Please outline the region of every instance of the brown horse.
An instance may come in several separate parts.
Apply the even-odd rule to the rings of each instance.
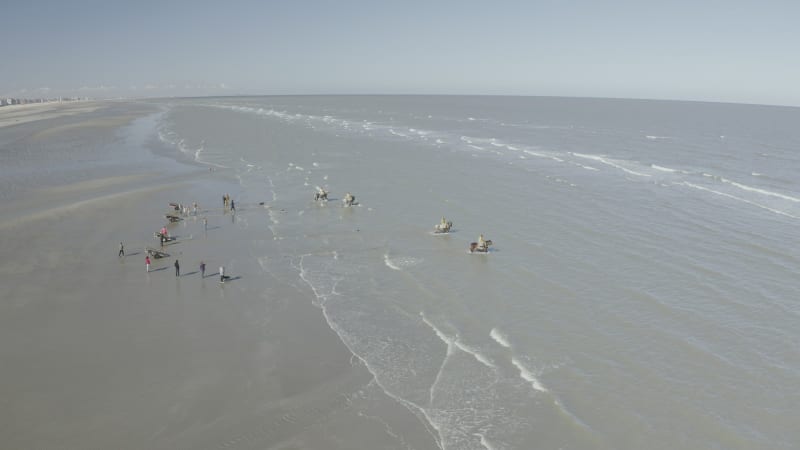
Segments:
[[[479,252],[488,253],[489,248],[492,244],[492,240],[485,240],[485,246],[480,248],[477,242],[472,242],[470,245],[470,253]]]

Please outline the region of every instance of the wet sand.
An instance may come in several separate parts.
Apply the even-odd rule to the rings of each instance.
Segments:
[[[349,352],[310,301],[313,296],[305,284],[288,284],[266,274],[248,245],[254,239],[269,239],[267,211],[263,206],[239,204],[236,218],[222,210],[221,192],[235,192],[235,185],[223,175],[199,169],[176,177],[134,172],[116,178],[97,175],[59,189],[30,190],[7,206],[10,210],[24,203],[39,205],[36,211],[10,215],[3,223],[0,241],[0,358],[4,362],[0,389],[0,432],[6,448],[124,449],[267,448],[437,448],[432,436],[409,411],[389,398],[378,405],[378,413],[366,413],[358,401],[365,392],[377,390],[369,372]],[[164,225],[168,202],[200,203],[201,213],[168,227],[178,240],[164,248],[173,256],[154,261],[150,273],[145,273],[145,246],[159,247],[151,234]],[[379,417],[389,418],[404,436],[416,436],[416,442],[401,443]],[[221,285],[217,272],[221,264],[232,279]],[[181,261],[181,276],[175,277],[174,259]],[[206,261],[206,277],[198,274],[200,260]],[[125,244],[126,256],[117,256],[119,241]],[[203,230],[202,216],[208,216],[208,232]]]

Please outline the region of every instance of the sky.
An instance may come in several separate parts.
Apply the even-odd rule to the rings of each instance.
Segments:
[[[641,98],[770,104],[800,106],[800,1],[700,0],[670,0],[386,1],[325,1],[295,0],[273,1],[71,1],[3,0],[0,8],[0,96],[25,97],[79,96],[97,98],[224,95],[316,94],[455,94]]]

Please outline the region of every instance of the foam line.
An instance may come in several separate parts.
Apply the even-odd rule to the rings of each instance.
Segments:
[[[611,160],[598,155],[585,154],[577,153],[571,153],[576,157],[588,159],[596,161],[601,163],[618,169],[630,174],[643,177],[651,177],[651,175],[635,171],[627,168]]]
[[[497,367],[491,360],[484,355],[480,353],[475,349],[467,345],[456,339],[454,342],[456,347],[464,352],[469,354],[473,356],[477,361],[483,364],[487,367],[491,369],[496,369]]]
[[[532,389],[542,392],[548,392],[547,390],[534,375],[533,372],[523,365],[516,357],[512,357],[511,363],[520,371],[520,377],[525,380],[531,383]]]
[[[794,197],[787,195],[757,188],[746,185],[727,179],[723,177],[719,177],[720,181],[724,183],[729,184],[738,188],[746,191],[753,192],[767,196],[770,196],[794,202],[800,202],[800,198]]]
[[[765,206],[752,201],[747,200],[733,195],[721,192],[685,181],[681,183],[676,183],[715,194],[746,203],[759,208],[767,210],[774,213],[796,219],[800,219],[800,217],[795,216],[786,212]]]
[[[445,367],[449,359],[454,352],[454,346],[451,340],[428,320],[424,313],[419,312],[423,322],[429,326],[442,341],[446,344],[447,348],[446,354],[442,361],[442,362],[435,378],[429,390],[429,404],[434,404],[434,392],[440,380]]]
[[[384,262],[386,266],[394,270],[401,271],[402,269],[396,265],[390,260],[387,252],[387,254],[384,254]]]
[[[486,449],[489,450],[495,450],[495,447],[489,443],[484,434],[479,433],[475,433],[474,436],[478,437],[482,446]]]
[[[350,353],[361,361],[370,373],[377,386],[388,396],[404,406],[413,413],[417,412],[426,420],[422,422],[433,438],[440,450],[444,450],[442,433],[440,429],[425,409],[418,405],[395,394],[385,387],[377,377],[377,370],[363,357],[355,352],[349,343],[343,337],[343,332],[331,319],[325,306],[324,302],[316,302],[317,306],[321,309],[326,322],[331,329],[339,336],[340,340],[347,348]],[[302,255],[300,258],[298,268],[300,272],[300,277],[312,290],[318,301],[321,297],[328,298],[323,294],[319,293],[313,284],[306,275],[306,271],[303,265],[303,261],[305,257],[311,255]]]
[[[492,328],[490,333],[490,337],[494,340],[500,345],[506,348],[512,348],[508,340],[506,335],[496,328]]]
[[[660,166],[655,164],[651,164],[650,167],[652,168],[660,171],[673,173],[677,172],[677,170],[666,167]]]

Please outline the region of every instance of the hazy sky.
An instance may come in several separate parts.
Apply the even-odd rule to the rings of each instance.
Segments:
[[[691,0],[660,0],[396,1],[142,1],[1,1],[0,8],[0,95],[30,97],[69,95],[98,97],[127,96],[346,93],[500,94],[682,99],[800,105],[800,1]]]

